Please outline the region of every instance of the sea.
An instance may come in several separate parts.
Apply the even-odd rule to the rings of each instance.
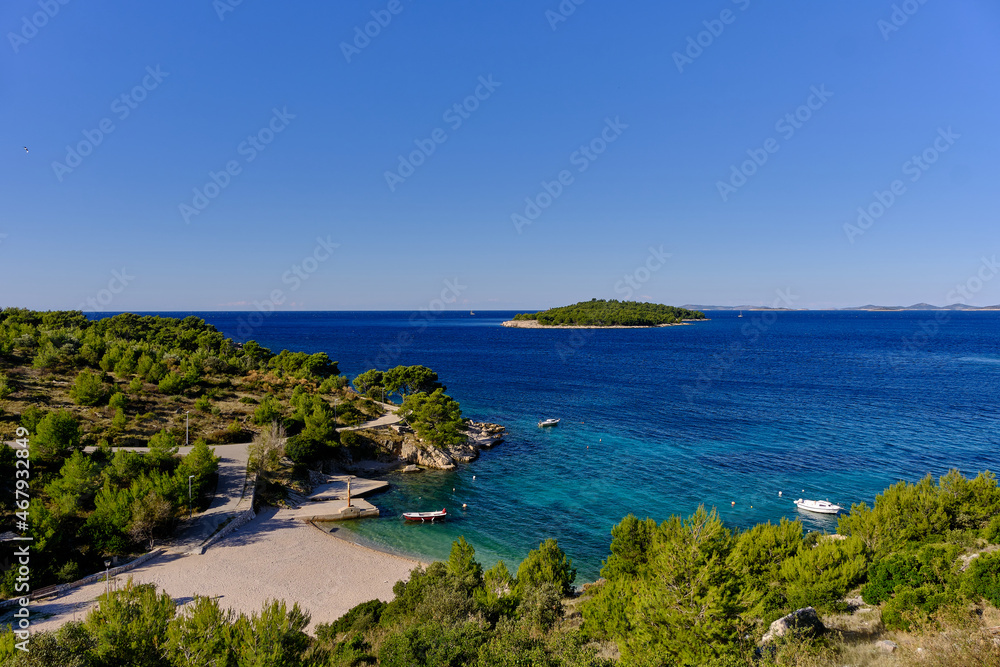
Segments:
[[[725,524],[736,530],[784,517],[801,520],[806,530],[836,531],[836,517],[801,513],[791,502],[797,498],[824,499],[846,506],[867,502],[892,483],[942,475],[954,467],[968,476],[1000,467],[1000,312],[922,311],[707,311],[708,320],[680,326],[645,329],[514,329],[501,326],[514,312],[386,312],[160,313],[168,316],[198,315],[238,341],[253,339],[270,349],[328,353],[350,378],[370,368],[422,364],[435,370],[467,418],[505,425],[506,440],[457,470],[385,475],[391,489],[371,498],[381,517],[336,525],[337,534],[370,546],[426,561],[447,558],[453,541],[463,535],[487,567],[502,559],[513,572],[530,550],[554,537],[577,567],[577,583],[595,580],[609,551],[612,527],[628,514],[662,521],[673,515],[688,516],[700,506],[716,509]],[[446,523],[406,524],[401,512],[448,509]],[[536,426],[544,418],[561,419],[555,429]]]

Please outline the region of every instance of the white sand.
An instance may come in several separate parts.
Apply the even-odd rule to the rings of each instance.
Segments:
[[[406,579],[418,562],[364,548],[327,534],[312,526],[291,518],[289,512],[266,509],[256,518],[198,556],[162,555],[128,573],[118,576],[122,583],[129,575],[137,582],[154,584],[180,604],[190,601],[194,595],[220,596],[220,605],[246,615],[259,610],[266,599],[284,599],[290,605],[295,601],[312,616],[311,630],[317,624],[333,621],[355,605],[373,599],[391,600],[393,583]],[[104,587],[103,582],[71,590],[62,596],[33,604],[33,630],[52,630],[75,618],[81,621]]]

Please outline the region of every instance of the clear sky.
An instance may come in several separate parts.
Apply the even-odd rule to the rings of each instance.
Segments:
[[[0,9],[0,305],[50,309],[94,304],[105,310],[242,310],[275,296],[283,309],[418,309],[443,295],[459,309],[543,308],[595,297],[645,299],[671,304],[772,305],[788,289],[797,308],[959,301],[981,306],[1000,303],[1000,278],[995,263],[1000,192],[1000,5],[994,0],[891,0],[837,3],[748,0],[613,3],[588,0],[294,2],[207,0],[153,3],[95,3],[78,0],[5,0]],[[960,284],[969,298],[952,298]]]

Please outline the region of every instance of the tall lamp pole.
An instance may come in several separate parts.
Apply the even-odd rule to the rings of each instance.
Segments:
[[[106,568],[106,595],[109,595],[109,568],[111,563],[111,559],[104,561]]]
[[[196,475],[189,475],[188,479],[189,485],[189,519],[193,518],[193,512],[192,489],[192,478]]]

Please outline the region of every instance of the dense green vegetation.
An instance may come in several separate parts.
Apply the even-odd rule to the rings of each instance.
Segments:
[[[515,315],[514,321],[535,320],[546,326],[572,325],[587,326],[653,326],[678,323],[684,320],[706,319],[704,313],[677,307],[643,302],[592,299],[567,306],[554,308],[536,313],[524,313]]]
[[[70,581],[104,568],[103,559],[141,552],[168,535],[190,508],[206,505],[213,490],[218,460],[209,444],[249,441],[252,434],[244,424],[279,421],[292,435],[283,453],[300,463],[321,457],[338,444],[333,400],[340,399],[348,416],[365,416],[351,404],[359,399],[341,392],[347,383],[327,355],[283,352],[276,355],[252,341],[240,346],[198,318],[177,319],[124,314],[91,322],[80,312],[36,312],[19,309],[0,310],[0,438],[14,440],[18,426],[29,433],[31,501],[26,520],[33,540],[32,586]],[[0,448],[0,484],[9,488],[15,479],[16,453],[7,446]],[[11,488],[0,497],[0,514],[7,526],[14,525],[16,506]],[[13,593],[14,567],[0,573],[0,595]],[[194,447],[185,457],[177,454],[189,431]],[[140,448],[138,453],[114,448],[124,444]]]
[[[403,400],[398,411],[414,429],[420,439],[439,447],[460,443],[465,440],[460,404],[444,392],[445,387],[438,381],[438,374],[426,367],[418,366],[399,366],[384,372],[373,369],[358,375],[353,384],[360,394],[374,398],[383,398],[397,393]]]
[[[462,440],[460,405],[445,394],[435,372],[423,366],[400,366],[385,372],[369,371],[354,382],[362,396],[347,389],[348,382],[327,354],[282,351],[276,355],[252,340],[239,345],[196,316],[182,319],[124,314],[92,321],[79,312],[38,312],[21,309],[0,309],[0,439],[12,441],[19,426],[30,433],[32,499],[29,520],[36,547],[32,562],[34,587],[68,581],[102,569],[105,557],[132,555],[167,537],[189,509],[187,476],[194,474],[192,503],[198,508],[210,501],[218,462],[210,445],[251,442],[251,464],[264,499],[277,501],[305,475],[305,466],[336,456],[342,442],[336,427],[356,425],[384,413],[369,397],[400,396],[408,419],[419,435],[439,447]],[[1,486],[13,485],[15,454],[7,447],[0,448]],[[13,492],[0,497],[0,518],[13,525]],[[14,569],[0,572],[0,594],[11,594]],[[195,447],[185,458],[176,454],[189,436]],[[348,434],[343,445],[364,446],[358,435]],[[138,447],[140,452],[117,450],[122,446]],[[290,472],[282,462],[290,459],[295,466]]]
[[[540,550],[531,553],[513,577],[502,562],[484,573],[471,547],[461,537],[453,546],[449,560],[413,570],[408,581],[395,584],[395,599],[388,603],[375,600],[358,606],[333,623],[317,626],[314,638],[304,633],[311,617],[297,606],[268,600],[258,614],[236,616],[220,608],[216,598],[197,597],[180,611],[166,593],[158,594],[153,586],[128,583],[123,589],[100,596],[99,606],[81,622],[70,622],[54,633],[38,633],[31,638],[30,654],[15,650],[15,636],[9,632],[0,637],[0,663],[5,667],[189,667],[270,667],[379,665],[406,667],[414,665],[580,667],[608,665],[577,631],[554,631],[563,613],[563,595],[573,581],[572,565],[554,542],[547,542]]]
[[[100,609],[54,633],[35,634],[30,655],[15,651],[13,634],[0,636],[0,665],[50,666],[173,665],[402,666],[529,666],[814,665],[841,665],[852,642],[792,633],[767,650],[757,648],[769,622],[803,605],[813,605],[828,619],[845,607],[845,596],[860,593],[866,603],[879,606],[885,628],[920,631],[930,647],[934,631],[946,629],[944,659],[926,653],[927,664],[997,665],[1000,649],[990,640],[982,619],[1000,616],[1000,551],[992,551],[999,532],[1000,490],[989,472],[970,480],[953,471],[936,482],[899,483],[878,496],[873,507],[858,505],[839,521],[838,535],[804,534],[799,521],[761,524],[743,532],[731,532],[713,512],[701,508],[685,520],[675,516],[661,523],[629,516],[615,527],[601,581],[575,594],[573,563],[552,539],[530,552],[513,576],[502,561],[485,572],[464,538],[454,542],[449,560],[413,570],[408,581],[396,583],[392,602],[364,602],[333,623],[316,626],[314,638],[305,633],[310,617],[296,606],[268,600],[259,614],[236,616],[220,608],[216,599],[198,598],[181,610],[151,586],[128,586],[101,599]],[[962,636],[976,633],[985,638],[981,641]]]
[[[884,627],[902,630],[927,622],[946,605],[961,611],[976,602],[1000,603],[1000,552],[977,556],[967,569],[968,556],[989,549],[988,539],[995,539],[996,517],[1000,511],[1000,493],[994,476],[986,472],[970,481],[954,470],[936,483],[929,477],[913,485],[901,481],[878,496],[873,507],[855,505],[850,515],[840,517],[837,535],[803,534],[799,521],[760,525],[739,534],[726,529],[715,513],[700,509],[686,521],[674,517],[660,524],[630,516],[614,528],[610,555],[601,571],[605,581],[584,607],[585,629],[589,637],[614,640],[622,652],[622,665],[660,665],[743,664],[770,622],[800,607],[811,606],[829,613],[844,611],[844,597],[859,587],[864,602],[881,606]]]

